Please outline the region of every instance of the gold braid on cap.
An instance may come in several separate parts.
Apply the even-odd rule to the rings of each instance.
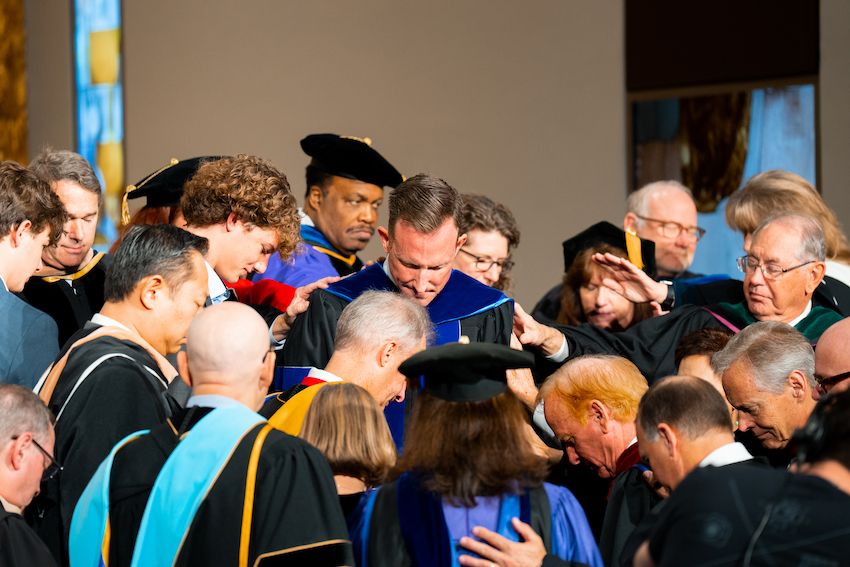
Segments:
[[[141,188],[152,179],[167,169],[176,165],[180,162],[177,158],[171,158],[169,163],[142,180],[138,185],[128,185],[122,198],[121,212],[122,222],[122,226],[128,225],[130,221],[130,217],[128,201],[128,194]]]
[[[361,137],[351,136],[340,136],[340,138],[344,139],[348,139],[358,141],[367,145],[371,147],[372,143],[372,139],[368,137],[360,138]]]

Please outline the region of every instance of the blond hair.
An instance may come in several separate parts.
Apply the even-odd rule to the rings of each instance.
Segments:
[[[826,203],[813,185],[797,174],[781,170],[771,170],[756,175],[747,181],[744,187],[731,195],[726,207],[726,221],[731,228],[745,234],[752,234],[758,226],[770,217],[785,214],[800,214],[816,218],[823,229],[827,258],[850,265],[850,245],[835,214]]]
[[[334,474],[359,478],[369,487],[381,484],[396,461],[395,447],[385,418],[377,403],[365,389],[352,383],[332,383],[321,388],[310,405],[299,435],[303,439],[317,448],[326,457]]]
[[[598,400],[606,406],[615,420],[625,423],[635,420],[640,399],[648,389],[648,382],[632,362],[622,357],[611,355],[592,355],[578,357],[569,361],[548,378],[540,390],[539,399],[543,400],[552,395],[556,396],[581,424],[586,424],[591,400]]]

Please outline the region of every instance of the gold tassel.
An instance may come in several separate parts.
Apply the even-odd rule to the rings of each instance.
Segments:
[[[644,263],[642,257],[641,240],[632,229],[625,230],[625,235],[628,258],[630,262],[640,269],[644,269]]]

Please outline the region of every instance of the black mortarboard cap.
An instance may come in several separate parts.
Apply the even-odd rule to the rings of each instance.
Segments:
[[[311,134],[301,140],[300,144],[304,152],[312,158],[310,165],[328,174],[357,180],[383,187],[395,187],[403,181],[401,174],[378,152],[371,147],[371,140],[326,133],[324,134]]]
[[[168,164],[147,175],[134,185],[129,185],[125,192],[122,213],[124,224],[129,222],[129,209],[126,200],[146,197],[146,207],[174,206],[178,204],[183,193],[185,183],[195,174],[202,163],[219,160],[224,156],[200,156],[181,160],[172,158]]]
[[[487,343],[454,343],[431,348],[414,355],[400,365],[399,370],[411,379],[423,378],[423,390],[437,397],[448,401],[461,402],[485,401],[507,390],[506,369],[529,368],[535,363],[533,354],[502,345]]]
[[[641,239],[635,234],[624,230],[609,222],[603,221],[595,224],[563,242],[564,271],[568,271],[579,254],[585,250],[605,244],[619,248],[626,251],[629,260],[653,278],[656,274],[655,251],[655,243],[651,240]]]

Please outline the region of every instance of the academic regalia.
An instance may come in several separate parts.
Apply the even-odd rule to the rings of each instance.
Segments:
[[[578,326],[556,326],[567,338],[570,358],[581,355],[606,353],[620,355],[632,361],[651,384],[656,380],[676,373],[674,357],[676,347],[682,338],[694,331],[705,328],[722,328],[736,331],[756,321],[744,303],[732,304],[720,304],[709,307],[687,306],[673,311],[669,314],[645,320],[621,332],[610,332],[585,323]],[[820,306],[814,306],[809,314],[794,327],[809,340],[815,343],[828,327],[842,319],[841,315],[834,311]]]
[[[132,432],[161,423],[176,409],[176,405],[165,392],[169,381],[176,373],[173,368],[164,370],[166,363],[157,359],[139,343],[113,336],[97,336],[92,333],[103,333],[111,329],[90,323],[71,338],[46,379],[36,387],[41,398],[56,417],[54,455],[64,466],[64,470],[51,480],[43,483],[41,492],[28,509],[28,518],[60,564],[67,564],[67,537],[74,506],[94,472],[116,442]],[[98,337],[84,343],[80,342],[93,336]]]
[[[254,281],[259,282],[269,279],[295,287],[303,286],[327,277],[339,276],[343,277],[358,272],[363,266],[363,261],[355,254],[346,254],[334,248],[322,233],[312,225],[302,224],[301,229],[302,241],[290,257],[285,260],[281,259],[279,255],[272,256],[264,273],[255,275]]]
[[[54,567],[56,563],[49,550],[35,532],[30,528],[19,514],[7,511],[0,505],[0,566],[7,567],[27,567],[31,566],[46,567]]]
[[[508,345],[510,341],[513,317],[513,302],[502,293],[479,282],[454,269],[445,287],[426,308],[436,328],[435,344],[443,344],[457,341],[460,336],[467,336],[471,342],[484,342]],[[348,304],[366,291],[374,290],[398,292],[398,289],[385,273],[382,265],[375,264],[350,277],[330,285],[326,290],[317,290],[312,296],[308,310],[297,318],[286,340],[283,352],[283,359],[286,366],[307,368],[312,367],[323,368],[332,355],[337,322],[342,311]]]
[[[794,474],[764,467],[740,466],[700,468],[687,476],[666,501],[650,541],[649,550],[654,563],[660,567],[669,566],[710,564],[720,566],[742,565],[748,547],[752,547],[750,566],[800,565],[845,565],[850,554],[850,527],[845,520],[850,506],[850,496],[825,479],[805,474]]]
[[[58,276],[30,277],[21,294],[27,303],[51,316],[57,324],[60,347],[102,308],[104,301],[104,288],[106,271],[111,259],[107,254],[97,252],[90,261],[73,274]]]
[[[629,537],[635,528],[662,499],[657,494],[642,477],[645,467],[640,467],[639,443],[634,443],[618,458],[615,469],[615,476],[612,483],[599,542],[600,551],[605,565],[618,565],[622,557],[622,552]]]
[[[72,559],[86,555],[86,548],[102,554],[103,529],[91,531],[91,514],[108,515],[108,566],[129,566],[135,552],[144,566],[144,550],[152,553],[165,564],[180,565],[352,565],[351,547],[330,468],[322,455],[309,444],[272,428],[259,416],[243,406],[212,408],[198,406],[178,411],[167,423],[154,427],[149,433],[132,437],[113,451],[111,469],[104,463],[81,500],[79,514],[74,517]],[[197,463],[202,471],[189,484],[182,481]],[[108,481],[108,509],[97,496]],[[174,534],[156,532],[163,522],[168,527],[181,526]]]
[[[258,413],[267,419],[276,429],[297,437],[300,432],[310,406],[321,388],[329,384],[338,384],[344,382],[339,378],[327,372],[311,369],[307,376],[299,383],[284,391],[271,394],[267,397],[262,407]]]
[[[581,507],[567,489],[548,484],[524,492],[520,495],[506,494],[499,497],[476,499],[477,507],[448,509],[440,497],[421,488],[415,475],[405,474],[397,481],[386,485],[368,495],[362,510],[363,514],[356,524],[351,536],[360,567],[427,565],[457,565],[457,555],[464,550],[457,547],[457,540],[464,535],[473,537],[469,529],[488,517],[493,523],[483,525],[515,541],[519,538],[510,525],[510,517],[517,517],[529,524],[542,538],[547,552],[564,560],[592,566],[603,566],[601,558]],[[466,515],[476,518],[468,522],[456,518]]]

